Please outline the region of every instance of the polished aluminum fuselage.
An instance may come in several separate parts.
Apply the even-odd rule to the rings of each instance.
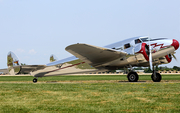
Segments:
[[[151,39],[147,37],[135,37],[133,38],[132,38],[117,42],[103,47],[99,47],[91,45],[85,44],[74,44],[67,47],[66,46],[66,51],[67,51],[74,55],[74,56],[70,57],[60,60],[49,63],[45,65],[29,65],[25,66],[15,65],[20,61],[15,57],[13,58],[14,55],[11,51],[8,55],[8,69],[11,74],[28,73],[28,72],[35,77],[51,76],[62,75],[73,74],[86,73],[99,72],[119,69],[124,67],[127,68],[135,66],[139,67],[143,66],[145,67],[149,66],[149,60],[147,54],[147,53],[151,52],[152,54],[152,64],[155,65],[165,64],[171,62],[167,59],[167,55],[176,53],[174,51],[178,49],[179,47],[179,43],[177,40],[173,39],[160,38],[156,39]],[[147,52],[141,52],[143,51],[142,47],[146,47]],[[150,47],[151,49],[148,48]]]
[[[146,44],[151,46],[152,57],[153,61],[153,65],[157,65],[164,64],[168,63],[168,62],[165,57],[165,55],[170,54],[174,54],[175,49],[172,45],[172,40],[170,39],[157,39],[145,41],[143,42],[142,40],[148,37],[136,37],[132,38],[117,42],[106,46],[102,48],[102,50],[106,49],[119,52],[124,54],[117,57],[117,58],[107,62],[102,62],[101,64],[97,65],[93,65],[92,61],[89,63],[88,57],[85,61],[81,59],[77,58],[79,54],[74,54],[76,55],[65,59],[49,63],[45,69],[30,73],[36,77],[44,76],[48,76],[61,75],[68,74],[87,73],[93,72],[104,71],[112,70],[121,68],[126,67],[126,68],[136,66],[149,66],[149,61],[147,61],[142,54],[138,52],[141,50],[142,43],[146,43]],[[141,43],[134,44],[136,39],[140,39]],[[128,42],[130,47],[126,48],[123,46]],[[107,55],[109,55],[108,52]]]

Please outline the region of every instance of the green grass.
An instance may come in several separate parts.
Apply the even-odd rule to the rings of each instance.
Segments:
[[[77,76],[79,75],[72,76],[74,75],[71,75],[67,76],[56,76],[46,77],[38,78],[38,81],[79,81],[83,80],[81,81],[94,80],[122,80],[127,81],[127,76],[125,75],[81,75]],[[32,81],[33,77],[31,76],[0,76],[0,81]],[[180,80],[180,75],[162,75],[162,80]],[[151,80],[151,75],[139,75],[139,81],[144,80]]]
[[[179,88],[180,86],[180,82],[175,80],[180,80],[180,75],[162,75],[164,80],[171,80],[171,82],[149,83],[151,82],[146,83],[138,82],[134,83],[124,82],[117,82],[120,81],[127,81],[126,76],[118,75],[98,75],[92,75],[88,76],[66,76],[46,77],[38,79],[39,83],[34,84],[32,81],[33,77],[27,76],[26,77],[22,76],[12,76],[8,77],[6,76],[0,77],[0,113],[40,113],[38,112],[44,113],[48,112],[59,113],[63,112],[67,113],[71,112],[84,113],[94,113],[98,112],[102,113],[137,112],[180,112],[180,105],[179,107],[180,99],[180,92]],[[144,75],[140,75],[140,81],[147,80],[151,80],[150,76]],[[43,81],[71,81],[73,82],[52,83],[40,82]],[[104,80],[106,81],[111,80],[118,80],[110,83],[101,82]],[[92,82],[92,80],[100,81],[96,83]],[[79,83],[74,81],[84,81]],[[12,81],[16,81],[18,83],[10,82]],[[22,83],[17,81],[26,81]],[[90,80],[91,82],[86,82]]]
[[[21,83],[23,84],[7,83],[1,83],[0,94],[0,112],[13,112],[22,113],[26,112],[31,113],[31,112],[35,113],[44,112],[77,112],[92,113],[101,112],[106,113],[115,112],[119,113],[120,112],[180,112],[180,105],[179,107],[180,99],[180,93],[179,89],[180,83],[79,83],[73,84],[75,83],[59,84],[48,84],[44,83],[38,84],[29,84]]]

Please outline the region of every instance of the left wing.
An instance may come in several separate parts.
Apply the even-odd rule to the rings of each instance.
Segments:
[[[70,52],[72,54],[80,59],[93,66],[96,67],[99,65],[112,61],[125,56],[127,55],[127,53],[122,51],[118,51],[111,49],[100,47],[90,45],[86,44],[75,44],[73,45],[69,45],[71,46],[66,47],[66,51]]]

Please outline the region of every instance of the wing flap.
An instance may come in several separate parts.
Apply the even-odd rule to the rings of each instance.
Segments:
[[[127,53],[120,51],[118,51],[111,49],[99,47],[86,44],[74,44],[72,45],[71,45],[67,47],[66,46],[66,51],[70,52],[72,54],[80,59],[93,66],[98,66],[98,65],[112,61],[125,56],[126,54],[127,56]]]

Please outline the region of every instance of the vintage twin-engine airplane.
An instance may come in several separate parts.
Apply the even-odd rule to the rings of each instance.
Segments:
[[[75,74],[81,73],[100,72],[114,70],[121,68],[130,68],[131,70],[127,75],[129,82],[137,82],[139,78],[138,74],[134,71],[132,67],[136,66],[137,67],[150,67],[153,72],[151,77],[154,82],[160,82],[162,78],[160,74],[155,71],[154,66],[170,63],[172,59],[172,55],[176,59],[174,51],[179,48],[179,43],[177,40],[173,39],[161,38],[151,39],[147,37],[135,37],[121,41],[108,45],[104,47],[99,47],[91,45],[79,43],[71,45],[66,48],[66,52],[67,51],[74,55],[74,56],[61,60],[55,61],[52,55],[52,62],[45,65],[18,65],[19,60],[16,57],[11,51],[8,55],[8,69],[11,74],[18,74],[29,73],[34,76],[33,82],[36,83],[38,77],[54,76],[58,75]]]

